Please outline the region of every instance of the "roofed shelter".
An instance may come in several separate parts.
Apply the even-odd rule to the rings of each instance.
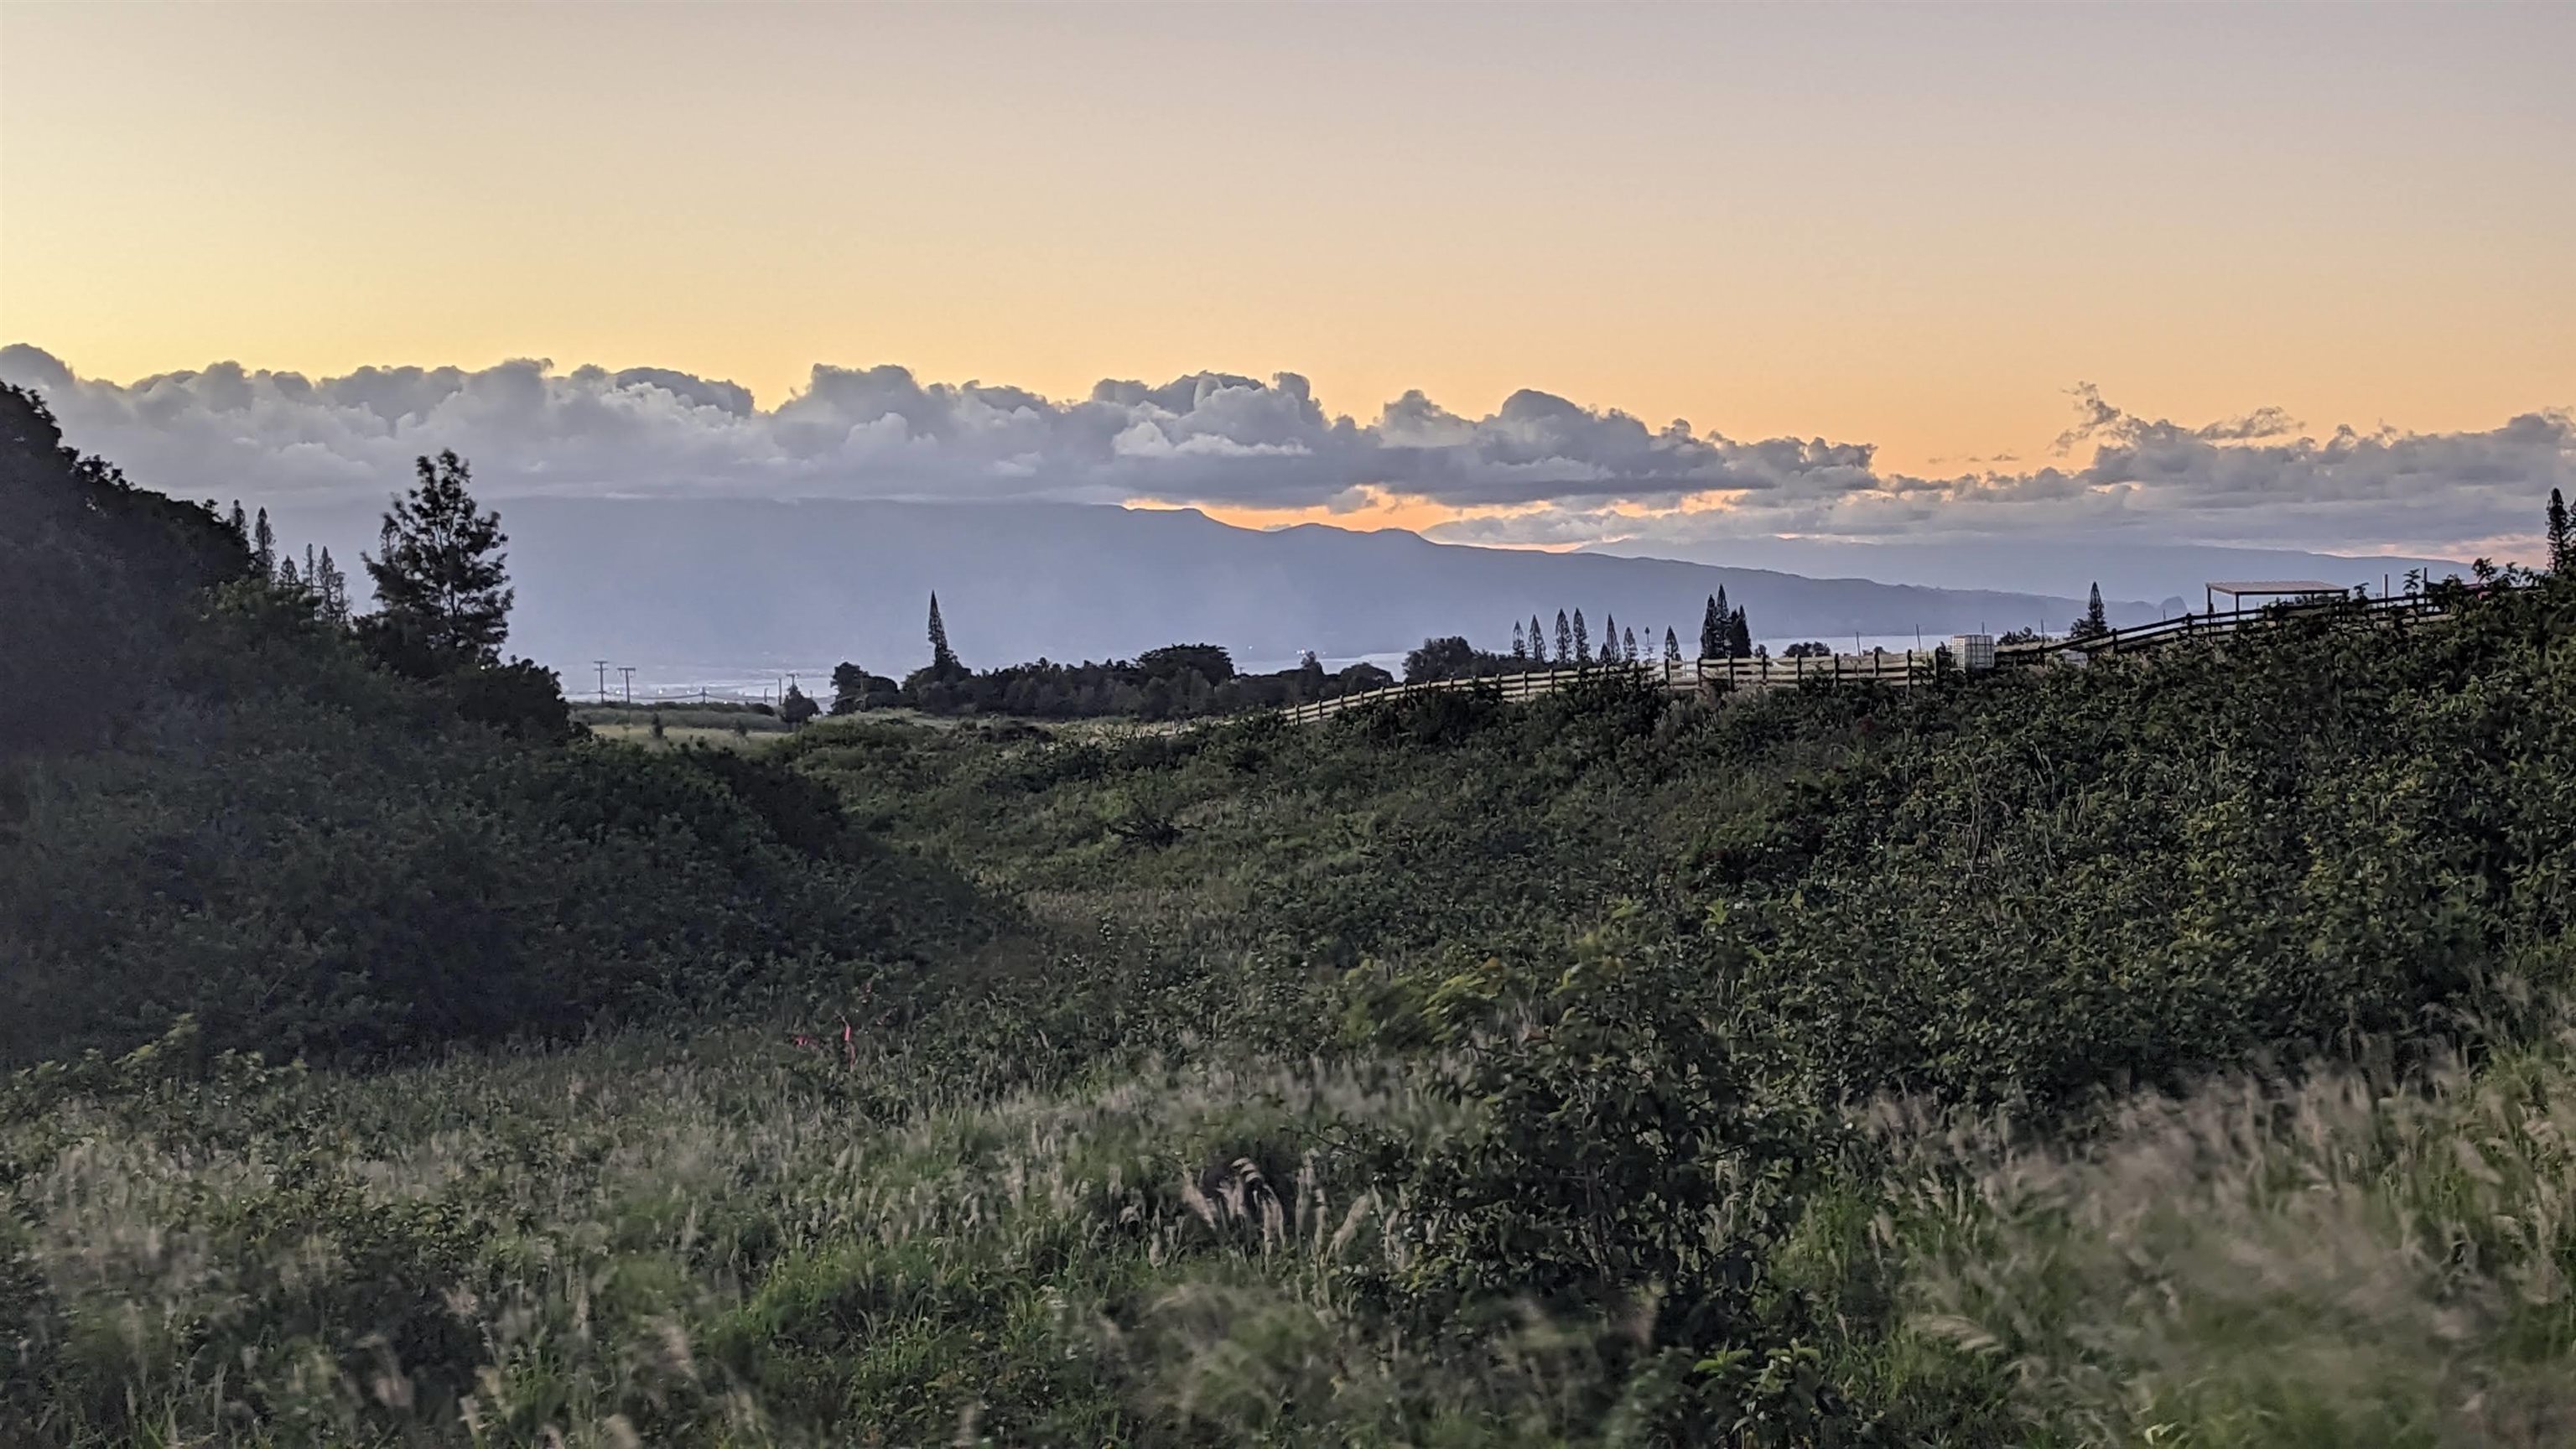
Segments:
[[[2223,594],[2231,599],[2231,611],[2242,611],[2247,599],[2296,599],[2343,596],[2347,590],[2335,584],[2313,580],[2255,580],[2208,583],[2205,599],[2208,613],[2215,614],[2215,598]]]

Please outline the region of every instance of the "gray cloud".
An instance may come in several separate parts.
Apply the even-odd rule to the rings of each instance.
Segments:
[[[2445,545],[2530,532],[2536,497],[2576,483],[2576,423],[2567,412],[2528,413],[2488,432],[2425,435],[2341,428],[2319,441],[2275,407],[2196,427],[2125,412],[2085,385],[2059,453],[2091,445],[2091,463],[1930,479],[1878,472],[1871,445],[1796,438],[1741,441],[1524,389],[1483,418],[1459,414],[1411,391],[1365,422],[1326,413],[1304,378],[1194,374],[1159,385],[1111,380],[1068,402],[1008,386],[924,384],[904,367],[814,368],[806,389],[768,410],[737,384],[664,369],[559,371],[534,359],[481,368],[368,368],[322,380],[225,364],[121,384],[79,377],[52,355],[23,344],[0,349],[0,377],[44,391],[76,444],[117,461],[138,481],[185,496],[274,500],[399,486],[414,455],[450,446],[473,460],[486,494],[667,494],[973,500],[1160,501],[1349,510],[1375,490],[1516,512],[1441,524],[1434,535],[1457,542],[1566,543],[1625,537],[1681,541],[1781,533],[1925,537],[2135,529],[2170,539],[2350,547]]]

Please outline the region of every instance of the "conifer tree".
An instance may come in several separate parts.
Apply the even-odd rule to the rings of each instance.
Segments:
[[[279,560],[275,581],[281,589],[290,592],[300,592],[304,587],[304,580],[293,558],[290,556]]]
[[[1527,660],[1528,646],[1521,624],[1516,620],[1513,627],[1511,650],[1511,657],[1518,662]]]
[[[252,536],[252,550],[255,563],[264,577],[274,577],[277,572],[277,558],[274,533],[265,508],[258,510]]]
[[[1555,641],[1555,662],[1561,666],[1575,662],[1573,635],[1566,611],[1560,608],[1556,618]]]
[[[242,504],[237,500],[232,506],[228,519],[228,526],[233,536],[247,547],[250,542],[250,527],[248,517]]]
[[[1748,617],[1744,608],[1739,606],[1734,609],[1728,622],[1727,635],[1727,657],[1731,659],[1752,657],[1753,649]]]
[[[1719,603],[1717,596],[1711,595],[1707,600],[1701,628],[1699,658],[1714,659],[1723,657],[1726,644],[1726,616]]]
[[[952,680],[964,672],[949,644],[936,595],[934,590],[929,597],[928,638],[932,651],[931,665],[935,678],[942,681]]]
[[[2091,586],[2086,612],[2069,631],[2070,637],[2078,639],[2098,638],[2111,632],[2098,583]]]
[[[1619,629],[1614,616],[1605,613],[1602,635],[1601,659],[1604,663],[1615,662],[1619,654]]]
[[[322,616],[328,623],[343,626],[349,623],[350,614],[345,575],[336,565],[326,546],[321,550],[311,581],[317,595]]]
[[[1676,665],[1683,661],[1676,631],[1668,626],[1664,643],[1664,662],[1668,665]]]
[[[1621,636],[1622,646],[1622,657],[1625,662],[1633,664],[1639,661],[1639,652],[1636,637],[1632,628],[1623,628]]]
[[[2553,574],[2567,574],[2576,571],[2576,531],[2572,531],[2569,511],[2559,488],[2552,487],[2547,508],[2547,533],[2548,567]]]
[[[1584,616],[1578,607],[1572,615],[1574,658],[1577,665],[1588,665],[1592,658]]]
[[[1529,636],[1533,662],[1543,664],[1547,662],[1548,656],[1543,629],[1540,617],[1534,613],[1529,626]]]
[[[471,470],[452,450],[416,459],[417,483],[407,495],[395,499],[383,520],[381,554],[361,557],[372,579],[380,606],[367,631],[380,656],[411,672],[434,673],[497,662],[514,596],[508,584],[497,514],[479,511],[468,491]]]

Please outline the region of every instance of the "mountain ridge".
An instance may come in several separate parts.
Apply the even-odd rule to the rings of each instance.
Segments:
[[[846,658],[895,673],[921,652],[924,603],[937,590],[958,652],[981,666],[1038,658],[1119,658],[1182,639],[1221,643],[1245,660],[1293,658],[1301,649],[1339,658],[1402,651],[1433,635],[1464,634],[1482,647],[1508,648],[1513,623],[1581,608],[1596,634],[1612,614],[1651,651],[1667,626],[1693,646],[1705,597],[1722,587],[1748,610],[1756,637],[1844,638],[2064,626],[2083,606],[2074,598],[1995,589],[1952,589],[1590,553],[1550,553],[1437,542],[1403,530],[1357,532],[1314,523],[1275,530],[1239,529],[1193,509],[1135,509],[1067,503],[934,503],[823,499],[583,498],[497,498],[518,596],[511,647],[577,678],[597,659],[813,662]],[[271,519],[291,552],[308,541],[329,546],[354,574],[359,550],[372,547],[380,503],[274,500]],[[2108,602],[2117,622],[2157,617],[2161,605],[2133,599]]]

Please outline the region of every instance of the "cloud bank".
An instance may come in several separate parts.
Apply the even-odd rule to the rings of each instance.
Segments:
[[[479,369],[376,367],[322,380],[223,363],[123,384],[80,377],[53,355],[23,343],[0,349],[0,378],[44,392],[75,444],[116,461],[139,482],[184,496],[275,500],[399,487],[415,454],[451,447],[471,459],[487,496],[669,494],[975,501],[1040,500],[1343,509],[1375,496],[1414,497],[1462,511],[1431,533],[1455,542],[1558,544],[1618,539],[1687,541],[1790,533],[1860,539],[2131,531],[2161,540],[2338,548],[2447,547],[2529,535],[2549,487],[2576,488],[2576,417],[2563,410],[2526,413],[2485,432],[2420,434],[2342,427],[2319,439],[2272,407],[2197,427],[2141,417],[2077,388],[2078,421],[2058,443],[2062,464],[1928,479],[1877,470],[1871,444],[1790,438],[1743,441],[1524,389],[1485,417],[1462,415],[1410,391],[1365,421],[1327,414],[1303,377],[1197,373],[1158,386],[1112,379],[1070,402],[1003,385],[921,383],[904,367],[815,367],[805,390],[767,410],[738,384],[657,368],[558,370],[538,359]]]

